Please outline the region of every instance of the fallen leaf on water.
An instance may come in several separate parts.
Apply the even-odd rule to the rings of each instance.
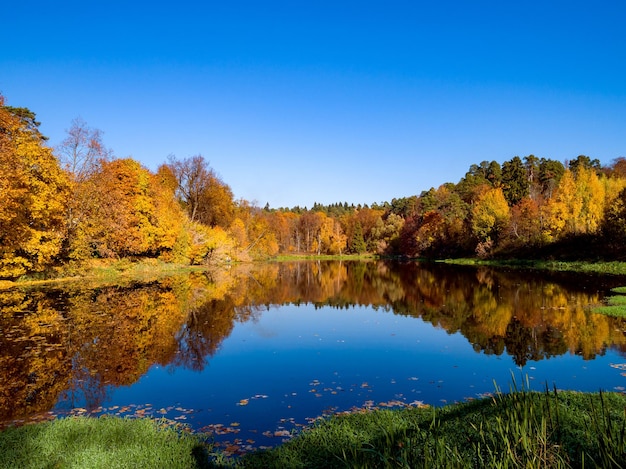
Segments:
[[[239,450],[239,446],[237,445],[228,445],[224,450],[225,452],[234,453],[238,451]]]

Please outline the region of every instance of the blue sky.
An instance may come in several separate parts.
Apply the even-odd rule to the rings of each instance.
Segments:
[[[626,2],[618,1],[386,1],[305,1],[227,2],[37,1],[4,4],[0,59],[0,91],[11,106],[26,106],[35,112],[52,144],[59,144],[74,117],[104,131],[104,141],[118,157],[133,157],[153,171],[172,154],[179,158],[202,154],[238,197],[275,207],[339,202],[372,203],[413,195],[446,182],[457,182],[472,164],[533,154],[562,161],[584,154],[607,164],[626,153]]]

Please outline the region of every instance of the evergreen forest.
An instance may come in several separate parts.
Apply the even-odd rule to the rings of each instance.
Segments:
[[[235,200],[231,189],[202,155],[183,158],[169,156],[154,173],[132,158],[119,158],[104,144],[101,132],[80,119],[73,120],[64,140],[55,148],[49,145],[32,110],[8,106],[0,94],[0,280],[14,280],[28,274],[53,275],[69,266],[123,259],[156,259],[166,262],[194,265],[266,259],[281,255],[331,255],[366,254],[412,258],[446,258],[472,256],[487,258],[535,258],[593,260],[623,260],[626,241],[626,158],[620,156],[604,167],[599,161],[583,154],[564,162],[532,155],[516,156],[503,162],[485,161],[471,165],[463,178],[420,193],[387,201],[356,205],[345,202],[308,207],[259,207],[247,200]]]

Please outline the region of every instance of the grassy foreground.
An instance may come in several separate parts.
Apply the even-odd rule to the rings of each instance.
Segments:
[[[10,427],[0,432],[0,468],[34,469],[39,468],[100,468],[104,469],[127,468],[168,468],[177,469],[202,467],[202,461],[207,462],[206,453],[198,437],[177,431],[174,427],[161,425],[158,420],[142,419],[72,417],[20,427]]]
[[[340,416],[322,422],[293,440],[275,449],[246,456],[240,463],[242,467],[275,468],[295,467],[310,468],[380,467],[399,468],[461,468],[626,467],[626,396],[621,394],[590,394],[567,392],[551,392],[541,393],[521,391],[506,395],[500,394],[494,399],[486,399],[434,409],[381,410],[369,413]]]
[[[496,393],[495,397],[437,408],[410,408],[399,410],[381,410],[335,416],[321,421],[292,440],[274,449],[248,454],[239,459],[227,459],[218,455],[209,461],[210,447],[202,443],[201,435],[187,434],[149,419],[93,418],[69,418],[17,428],[10,428],[0,432],[0,468],[171,468],[218,467],[281,468],[344,468],[348,467],[377,468],[453,468],[626,467],[626,395],[613,393],[593,394],[555,391],[540,393],[521,390],[508,394]]]

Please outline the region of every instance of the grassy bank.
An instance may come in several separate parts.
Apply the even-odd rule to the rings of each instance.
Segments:
[[[97,418],[77,417],[56,420],[44,423],[5,429],[0,434],[0,468],[38,469],[43,468],[100,468],[104,469],[123,468],[161,468],[184,469],[200,467],[207,461],[207,457],[198,437],[179,432],[172,427],[160,427],[159,421],[144,419],[135,420],[107,417]]]
[[[553,392],[539,393],[521,391],[512,394],[434,409],[407,409],[399,411],[384,410],[368,413],[339,416],[321,423],[290,442],[269,451],[246,456],[240,463],[243,467],[273,468],[288,467],[326,468],[363,467],[441,468],[446,467],[480,468],[485,467],[626,467],[626,396],[619,394],[590,394],[567,392]]]
[[[540,260],[506,259],[483,259],[461,258],[459,259],[447,259],[439,261],[448,264],[462,265],[485,266],[534,269],[568,272],[621,275],[626,275],[626,262],[610,261],[600,261],[596,262],[586,261],[560,261]]]
[[[274,449],[248,454],[239,459],[214,458],[209,462],[209,449],[200,438],[147,419],[134,420],[115,418],[71,418],[0,431],[0,467],[41,468],[47,467],[90,468],[156,467],[179,468],[210,467],[287,468],[344,468],[349,467],[394,468],[571,467],[626,467],[626,395],[613,393],[595,394],[548,391],[540,393],[521,390],[508,394],[496,393],[495,397],[437,408],[410,408],[346,414],[322,420],[292,440]]]
[[[626,318],[626,286],[618,287],[611,290],[613,295],[606,298],[606,305],[594,308],[594,312],[616,317],[622,317]]]

